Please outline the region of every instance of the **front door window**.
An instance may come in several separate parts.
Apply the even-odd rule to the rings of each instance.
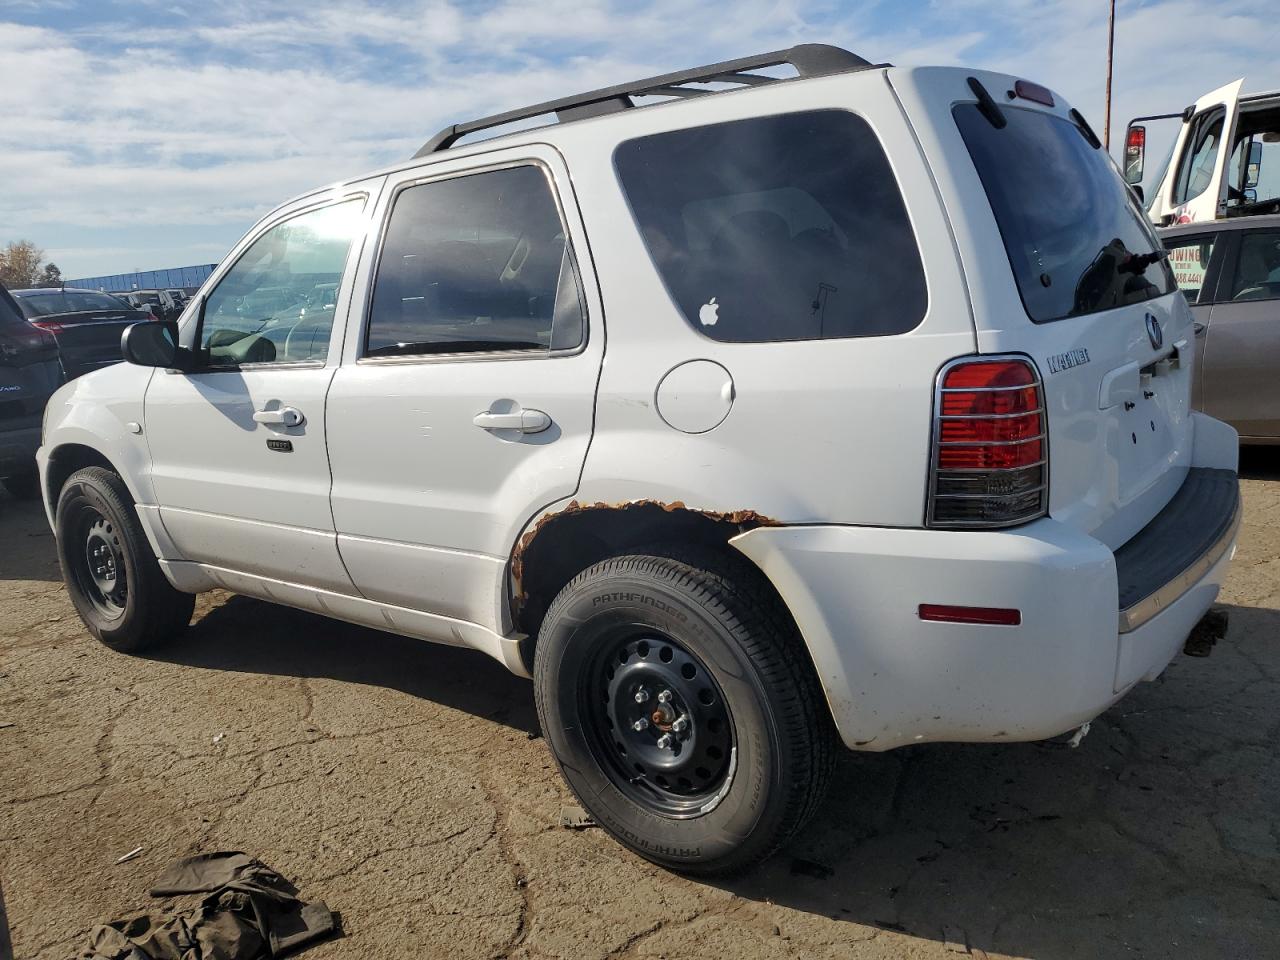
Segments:
[[[199,344],[208,368],[234,368],[246,363],[324,361],[327,355],[338,293],[352,241],[361,226],[363,199],[355,199],[301,213],[278,224],[256,239],[206,298]]]

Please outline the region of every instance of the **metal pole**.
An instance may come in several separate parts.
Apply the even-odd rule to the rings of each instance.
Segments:
[[[1113,62],[1114,39],[1115,25],[1115,0],[1110,0],[1110,8],[1108,30],[1106,97],[1104,133],[1104,147],[1109,153],[1110,139]]]

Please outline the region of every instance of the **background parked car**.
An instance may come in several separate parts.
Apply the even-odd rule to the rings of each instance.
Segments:
[[[1197,372],[1193,384],[1193,405],[1214,417],[1228,422],[1239,431],[1241,443],[1280,443],[1280,217],[1275,215],[1186,224],[1161,231],[1162,242],[1170,252],[1170,264],[1196,318]]]
[[[53,336],[27,322],[16,300],[0,284],[0,482],[15,497],[35,497],[39,489],[35,457],[40,441],[42,415],[49,396],[64,381],[57,345]]]
[[[184,308],[189,298],[185,291],[175,288],[171,288],[165,291],[173,300],[179,312]]]
[[[154,305],[146,299],[134,292],[115,292],[108,295],[119,299],[131,308],[147,312],[157,319],[161,319],[161,312],[158,300]]]
[[[136,290],[112,295],[121,299],[135,308],[144,310],[149,309],[157,319],[172,319],[177,317],[182,310],[167,291],[153,290]]]
[[[121,361],[120,342],[124,329],[134,323],[152,318],[148,312],[133,308],[118,298],[98,291],[69,288],[41,288],[11,291],[22,313],[31,324],[51,334],[55,338],[66,376],[71,379],[95,369]]]

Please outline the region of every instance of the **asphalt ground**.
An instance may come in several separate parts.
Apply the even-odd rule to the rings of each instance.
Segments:
[[[531,686],[479,654],[434,646],[219,592],[202,596],[187,636],[143,659],[114,654],[86,635],[61,586],[51,537],[38,504],[0,499],[0,880],[17,958],[74,957],[94,923],[165,906],[145,895],[152,880],[176,857],[222,848],[248,851],[293,879],[308,899],[323,899],[342,916],[343,936],[308,950],[307,958],[636,957],[832,957],[1271,958],[1280,955],[1280,457],[1279,450],[1246,451],[1244,533],[1220,604],[1231,615],[1229,634],[1207,661],[1180,656],[1157,682],[1142,685],[1100,719],[1077,750],[1042,744],[917,746],[882,755],[846,755],[821,814],[789,847],[745,879],[719,884],[690,881],[650,866],[596,830],[561,827],[560,809],[572,802],[537,731]]]

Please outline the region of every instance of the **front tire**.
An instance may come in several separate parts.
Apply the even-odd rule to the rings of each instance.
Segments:
[[[179,634],[188,626],[194,607],[194,595],[177,591],[163,574],[138,519],[129,492],[118,475],[101,467],[89,467],[72,474],[61,490],[56,511],[57,549],[64,579],[74,606],[90,632],[105,645],[121,652],[134,653]]]
[[[542,728],[564,777],[588,813],[623,844],[664,867],[702,876],[741,872],[773,852],[809,820],[824,795],[833,762],[834,739],[830,720],[800,636],[763,576],[744,559],[701,548],[670,547],[606,560],[579,574],[555,599],[542,625],[535,655],[535,693]]]

